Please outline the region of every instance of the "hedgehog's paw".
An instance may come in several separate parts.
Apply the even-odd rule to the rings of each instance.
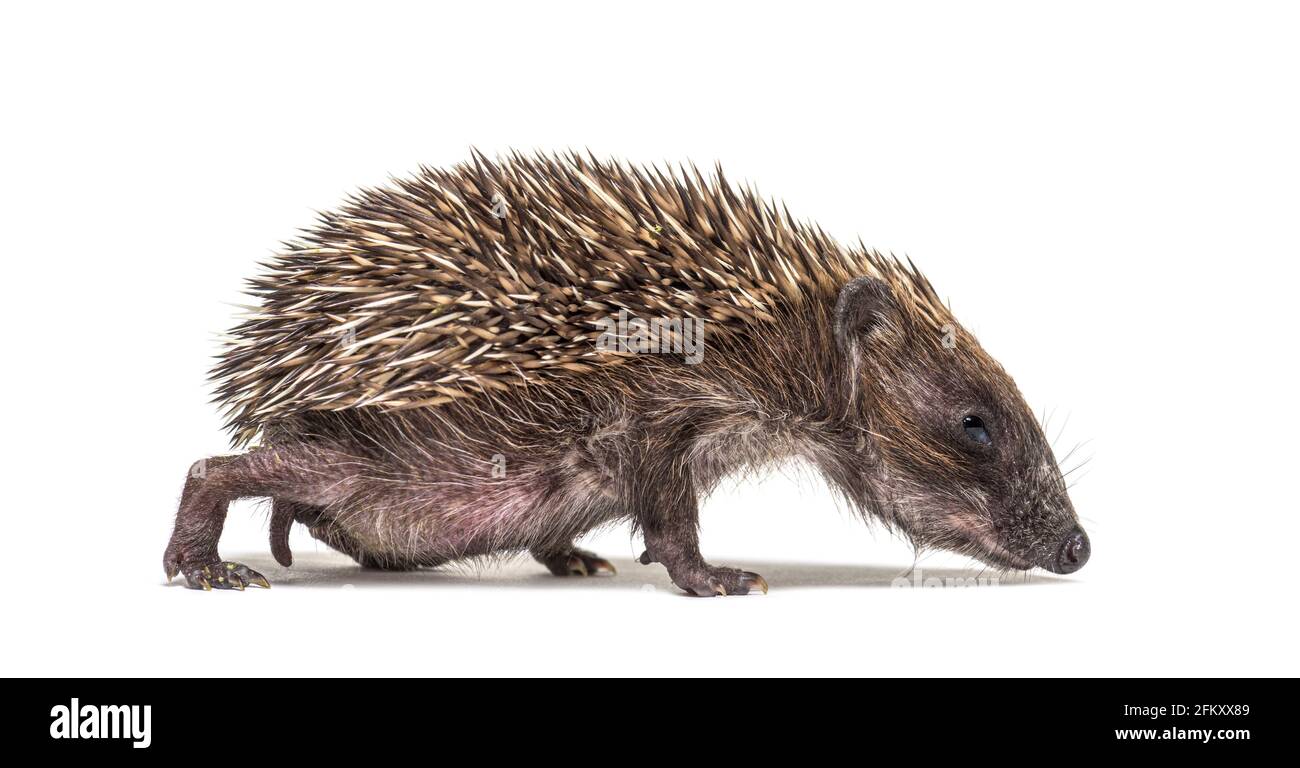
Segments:
[[[768,592],[768,584],[762,576],[756,573],[732,568],[703,565],[702,567],[690,568],[683,571],[670,571],[670,577],[678,587],[697,597],[707,597],[733,595],[743,595]],[[648,564],[649,554],[642,554],[641,562]]]
[[[668,568],[668,578],[683,590],[699,598],[711,598],[716,595],[747,595],[759,592],[767,595],[767,580],[752,570],[741,570],[737,568],[715,568],[695,557],[695,564]],[[643,566],[659,562],[646,550],[637,559]]]
[[[205,590],[220,589],[233,589],[242,591],[248,586],[255,586],[270,589],[270,584],[264,576],[242,564],[228,561],[224,561],[195,567],[182,567],[181,571],[185,576],[188,588]]]
[[[551,573],[557,576],[583,576],[614,575],[616,571],[615,567],[608,561],[588,551],[576,548],[572,548],[564,552],[557,554],[545,554],[534,551],[533,555],[536,560],[546,566]]]

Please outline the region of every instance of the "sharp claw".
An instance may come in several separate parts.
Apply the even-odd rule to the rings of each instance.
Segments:
[[[237,562],[223,562],[186,571],[186,579],[191,586],[208,591],[215,589],[232,589],[243,591],[250,585],[270,589],[270,583],[263,575]]]
[[[753,574],[750,586],[750,593],[752,593],[755,587],[760,588],[763,594],[767,594],[769,587],[764,578],[757,574]]]
[[[715,582],[712,586],[714,591],[717,595],[726,596],[727,592],[724,586],[720,583]]]
[[[588,570],[586,564],[581,557],[574,555],[568,558],[567,565],[568,570],[571,575],[584,576],[588,576]]]
[[[589,574],[600,574],[617,575],[616,568],[607,560],[598,558],[591,560],[589,566]]]

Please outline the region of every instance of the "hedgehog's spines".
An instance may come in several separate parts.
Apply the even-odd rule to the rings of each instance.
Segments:
[[[733,188],[719,166],[710,180],[694,165],[644,170],[573,150],[559,156],[511,154],[494,162],[472,147],[469,161],[447,171],[422,166],[416,176],[352,194],[336,212],[318,212],[318,223],[290,242],[247,288],[262,304],[235,328],[211,376],[238,444],[248,442],[267,422],[309,409],[432,407],[448,401],[624,362],[624,357],[601,353],[593,343],[603,319],[625,308],[632,316],[706,318],[710,335],[736,333],[778,317],[781,307],[793,308],[829,297],[849,278],[867,274],[883,278],[900,297],[900,305],[928,323],[948,313],[915,265],[859,247],[844,249],[816,225],[799,222],[776,200],[765,201],[753,187]]]

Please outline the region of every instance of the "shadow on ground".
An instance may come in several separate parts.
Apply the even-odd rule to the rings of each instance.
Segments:
[[[264,552],[226,555],[264,574],[275,587],[300,588],[333,588],[364,587],[602,589],[640,590],[651,588],[677,592],[661,565],[643,565],[633,559],[611,559],[618,572],[613,576],[557,578],[526,556],[486,561],[482,560],[453,564],[434,569],[399,572],[364,569],[345,556],[333,553],[306,553],[295,556],[293,567],[283,568]],[[992,569],[935,568],[787,562],[719,558],[718,563],[759,572],[775,590],[810,588],[969,587],[1028,586],[1070,582],[1048,574],[1015,572],[1000,573]],[[180,577],[173,584],[184,584]]]

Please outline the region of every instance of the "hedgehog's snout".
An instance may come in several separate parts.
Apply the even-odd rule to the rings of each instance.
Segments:
[[[1054,557],[1045,567],[1054,573],[1067,574],[1077,571],[1083,567],[1089,559],[1091,550],[1089,538],[1081,527],[1076,526],[1059,544]]]

